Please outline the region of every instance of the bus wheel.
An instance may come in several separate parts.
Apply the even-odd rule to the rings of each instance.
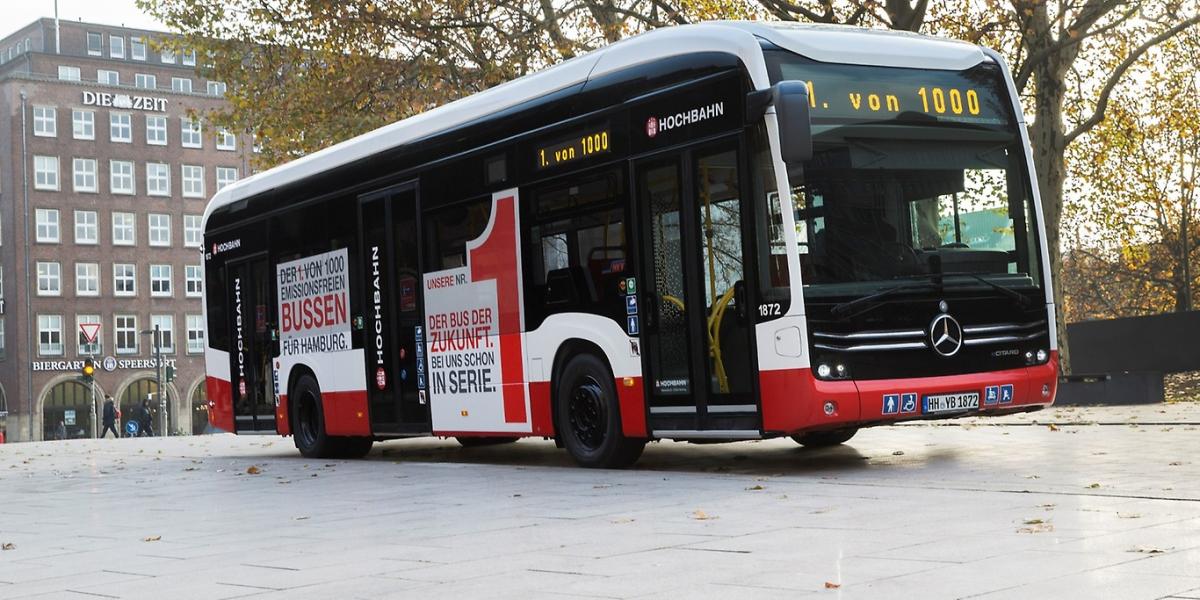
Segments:
[[[294,443],[302,455],[308,458],[329,458],[336,457],[340,449],[338,440],[326,434],[325,430],[319,386],[311,375],[302,375],[296,383],[289,396],[293,404],[293,431]]]
[[[852,427],[850,428],[827,431],[810,432],[791,436],[794,441],[803,446],[810,448],[817,448],[835,446],[844,443],[853,437],[858,432],[857,428]]]
[[[605,364],[592,354],[580,354],[570,359],[561,372],[555,397],[558,433],[569,453],[580,466],[602,468],[622,468],[632,465],[640,456],[647,440],[626,438],[622,433],[618,401],[614,380]]]
[[[471,437],[464,436],[454,438],[463,448],[469,448],[489,446],[505,444],[516,442],[519,438],[515,437]]]

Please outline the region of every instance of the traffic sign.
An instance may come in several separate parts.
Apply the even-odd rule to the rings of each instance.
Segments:
[[[95,343],[97,337],[101,327],[101,323],[80,323],[79,326],[87,344],[91,344]]]

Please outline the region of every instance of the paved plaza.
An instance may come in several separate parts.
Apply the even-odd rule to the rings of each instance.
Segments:
[[[383,442],[363,461],[308,461],[297,454],[290,438],[232,436],[56,442],[0,446],[0,599],[15,598],[570,598],[1200,598],[1200,405],[1058,409],[997,420],[961,420],[949,425],[915,424],[865,430],[842,448],[803,450],[788,439],[717,445],[652,443],[634,470],[602,471],[578,469],[551,441],[527,440],[504,447],[462,449],[452,439]]]

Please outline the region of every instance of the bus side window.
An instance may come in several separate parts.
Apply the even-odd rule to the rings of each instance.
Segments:
[[[425,218],[426,262],[426,271],[431,272],[466,266],[466,243],[481,236],[489,221],[491,209],[491,197],[486,197],[433,210]]]

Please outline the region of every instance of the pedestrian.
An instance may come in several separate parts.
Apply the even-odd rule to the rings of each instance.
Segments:
[[[105,402],[103,406],[103,432],[101,438],[105,438],[110,429],[113,433],[115,438],[119,438],[120,434],[116,428],[116,422],[118,422],[118,415],[112,396],[106,396]]]
[[[152,423],[152,415],[149,406],[148,400],[143,399],[140,406],[140,410],[137,416],[139,423],[139,436],[153,436]]]
[[[54,439],[59,440],[65,440],[67,435],[65,421],[60,420],[56,428],[55,432]]]

